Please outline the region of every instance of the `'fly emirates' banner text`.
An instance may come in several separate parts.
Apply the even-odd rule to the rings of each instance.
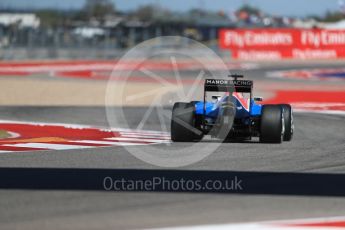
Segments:
[[[345,58],[345,30],[323,30],[317,29],[313,30],[291,29],[221,29],[219,36],[219,47],[225,49],[230,49],[233,53],[233,58],[244,59],[281,59],[285,58],[308,59],[312,59]]]

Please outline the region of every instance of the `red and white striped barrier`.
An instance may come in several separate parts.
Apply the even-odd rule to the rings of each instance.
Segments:
[[[328,230],[345,229],[345,217],[329,217],[327,218],[307,219],[279,221],[248,223],[230,224],[208,225],[193,226],[165,228],[159,228],[162,230],[204,230],[208,229],[221,230]]]
[[[0,139],[0,152],[28,151],[47,150],[57,150],[78,149],[95,148],[99,147],[116,146],[147,145],[163,143],[170,143],[170,134],[156,131],[138,130],[116,129],[112,130],[108,129],[82,125],[61,124],[26,122],[9,121],[1,120],[0,123],[0,130],[4,130],[11,136],[4,139]]]
[[[120,65],[117,60],[111,61],[99,60],[97,61],[75,60],[73,61],[66,61],[20,62],[19,61],[13,62],[0,62],[0,76],[29,76],[35,74],[45,74],[51,77],[65,77],[89,79],[100,80],[107,80],[112,76],[112,72],[116,66],[116,70],[131,71],[144,67],[148,70],[173,71],[173,64],[168,61],[149,61],[139,62],[134,60],[125,62],[121,61]],[[200,63],[188,61],[176,63],[178,70],[198,70],[202,67]],[[230,69],[252,69],[257,68],[257,65],[253,63],[227,63],[226,66]],[[145,77],[139,76],[131,76],[128,80],[137,81],[141,81],[145,80]],[[216,63],[207,63],[213,68],[218,69],[218,68],[222,69],[225,67]],[[122,80],[122,77],[117,77],[116,80]]]
[[[291,104],[295,112],[306,112],[323,113],[330,114],[345,115],[345,91],[334,91],[330,92],[324,91],[309,91],[295,90],[285,91],[281,90],[275,92],[275,96],[272,98],[263,101],[264,104],[274,104],[287,103]]]

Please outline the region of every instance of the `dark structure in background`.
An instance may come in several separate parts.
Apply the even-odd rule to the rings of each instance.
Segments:
[[[221,10],[217,12],[207,10],[202,7],[185,12],[173,12],[158,5],[149,5],[139,6],[136,10],[128,12],[119,12],[111,0],[85,0],[84,6],[79,10],[65,11],[53,9],[29,10],[0,9],[0,59],[11,59],[15,56],[19,58],[76,58],[80,57],[101,58],[110,58],[118,56],[120,52],[145,40],[159,36],[180,35],[202,42],[217,51],[218,30],[221,28],[250,27],[293,27],[293,23],[297,20],[292,18],[271,16],[254,7],[245,5],[233,12],[228,12]]]
[[[29,58],[33,58],[36,56],[59,57],[58,52],[65,49],[72,50],[85,49],[108,50],[116,50],[129,48],[145,40],[159,36],[168,36],[177,35],[191,38],[215,47],[217,46],[217,36],[219,28],[233,28],[235,25],[225,18],[212,15],[204,15],[204,17],[184,15],[158,16],[149,20],[141,20],[140,18],[129,15],[107,15],[101,20],[94,18],[87,20],[65,20],[60,23],[47,25],[47,19],[31,14],[38,18],[40,26],[34,26],[29,24],[23,25],[20,17],[15,23],[7,24],[2,24],[0,19],[0,45],[2,49],[0,57],[4,59],[11,59],[11,52],[21,49],[23,53],[25,49]],[[43,48],[46,50],[46,55],[40,54]]]
[[[182,14],[178,15],[174,14],[167,17],[163,15],[147,20],[142,20],[139,18],[120,15],[107,15],[101,20],[91,18],[85,21],[64,21],[56,25],[46,25],[45,19],[32,14],[31,15],[39,20],[40,26],[35,26],[21,23],[24,19],[25,14],[16,14],[19,16],[16,22],[9,24],[0,23],[1,32],[2,36],[8,37],[10,43],[19,46],[49,46],[53,45],[64,46],[68,46],[75,45],[75,43],[93,45],[98,45],[103,46],[107,44],[113,47],[126,48],[144,40],[159,36],[179,35],[189,37],[201,41],[209,41],[217,39],[217,32],[219,28],[231,28],[235,27],[234,23],[230,22],[227,18],[216,15],[207,14],[197,13],[199,14],[187,15]],[[6,13],[10,18],[10,13]]]

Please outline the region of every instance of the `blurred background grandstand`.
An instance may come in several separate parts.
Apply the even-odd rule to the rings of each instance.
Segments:
[[[338,2],[337,10],[329,11],[322,15],[297,17],[277,16],[267,13],[258,7],[244,1],[241,7],[232,11],[222,10],[208,10],[200,0],[200,7],[179,11],[165,8],[160,4],[153,4],[141,5],[132,10],[119,10],[116,6],[116,1],[106,0],[86,0],[79,9],[47,8],[32,8],[14,7],[10,5],[0,4],[0,59],[6,60],[15,59],[77,58],[112,58],[121,56],[125,50],[145,40],[159,36],[176,35],[188,37],[204,43],[218,52],[218,32],[220,28],[254,28],[258,27],[301,28],[324,28],[341,29],[345,28],[345,22],[344,5],[342,1]]]

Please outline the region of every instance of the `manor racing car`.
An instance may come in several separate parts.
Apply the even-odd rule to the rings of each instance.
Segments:
[[[171,139],[175,142],[184,142],[199,141],[206,135],[226,141],[241,141],[250,140],[254,137],[259,137],[259,141],[265,143],[280,143],[283,141],[291,141],[294,129],[292,107],[288,104],[259,104],[263,99],[259,97],[253,97],[252,93],[253,89],[253,81],[247,80],[238,80],[244,76],[238,75],[229,75],[234,79],[206,79],[204,86],[204,96],[203,101],[192,101],[188,103],[181,102],[177,102],[173,105],[171,124]],[[208,97],[211,91],[213,93],[210,100]]]

